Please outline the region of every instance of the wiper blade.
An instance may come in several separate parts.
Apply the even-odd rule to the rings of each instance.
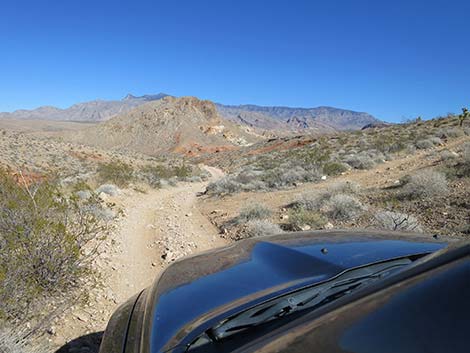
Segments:
[[[294,312],[309,309],[314,309],[337,299],[371,283],[387,276],[398,270],[402,267],[410,264],[413,261],[407,258],[403,258],[347,271],[332,279],[326,282],[306,288],[287,294],[264,303],[231,317],[223,321],[206,332],[212,341],[216,341],[250,328],[288,315]]]

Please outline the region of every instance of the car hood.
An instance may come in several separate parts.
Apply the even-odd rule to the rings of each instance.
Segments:
[[[235,313],[274,297],[305,286],[325,281],[349,269],[396,258],[432,253],[446,246],[446,242],[437,240],[430,236],[411,234],[374,231],[322,231],[324,232],[290,233],[275,236],[249,239],[238,242],[231,246],[184,259],[174,263],[165,270],[147,295],[147,314],[144,334],[149,345],[144,351],[149,352],[162,352],[178,345],[188,344],[202,332],[218,321]]]

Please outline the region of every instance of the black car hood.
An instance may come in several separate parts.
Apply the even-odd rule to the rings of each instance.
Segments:
[[[446,246],[445,242],[435,240],[432,236],[364,231],[332,231],[328,232],[295,233],[241,241],[231,246],[185,259],[172,264],[161,276],[147,296],[147,304],[150,308],[147,315],[143,342],[148,342],[149,346],[144,348],[145,352],[162,352],[176,346],[189,344],[199,333],[218,320],[271,298],[295,289],[327,280],[348,269],[391,259],[434,252]]]

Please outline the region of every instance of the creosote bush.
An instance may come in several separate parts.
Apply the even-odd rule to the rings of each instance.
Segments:
[[[0,175],[0,320],[20,320],[29,319],[40,312],[37,308],[49,298],[67,298],[68,294],[81,288],[94,279],[91,269],[91,262],[97,251],[97,246],[106,232],[106,224],[94,215],[96,210],[102,207],[95,196],[81,201],[76,195],[66,197],[53,182],[49,182],[27,185],[24,179],[17,181],[2,171]]]
[[[106,183],[110,183],[115,184],[120,187],[124,187],[128,186],[130,182],[134,179],[134,173],[133,168],[129,165],[120,161],[111,161],[107,163],[103,163],[99,165],[97,170],[98,178],[101,182]]]
[[[300,230],[315,229],[322,229],[327,222],[327,220],[321,213],[304,209],[298,208],[294,208],[289,211],[288,217],[289,224],[292,229],[296,231]]]

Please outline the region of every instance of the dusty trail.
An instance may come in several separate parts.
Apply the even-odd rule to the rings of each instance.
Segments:
[[[205,167],[212,175],[210,181],[197,183],[182,183],[175,187],[149,191],[147,194],[126,190],[119,196],[108,200],[116,203],[124,213],[117,225],[116,231],[112,233],[106,243],[104,252],[97,263],[98,270],[102,276],[104,284],[103,288],[91,292],[91,303],[83,307],[73,307],[66,317],[59,320],[52,339],[54,345],[63,346],[72,341],[63,352],[66,352],[75,346],[89,348],[92,352],[96,351],[96,343],[90,343],[87,334],[104,330],[109,317],[117,306],[152,283],[162,269],[179,257],[225,245],[227,241],[221,238],[217,229],[196,207],[197,194],[204,191],[208,183],[223,176],[223,172],[217,168]]]
[[[180,257],[196,252],[225,245],[226,241],[218,235],[218,230],[199,211],[195,205],[197,193],[204,191],[207,183],[186,183],[173,188],[152,191],[145,195],[136,194],[126,200],[127,208],[127,214],[121,224],[121,231],[117,235],[121,251],[112,261],[117,267],[116,274],[112,276],[111,287],[115,293],[117,302],[121,302],[135,293],[151,284],[160,270],[167,264]]]

